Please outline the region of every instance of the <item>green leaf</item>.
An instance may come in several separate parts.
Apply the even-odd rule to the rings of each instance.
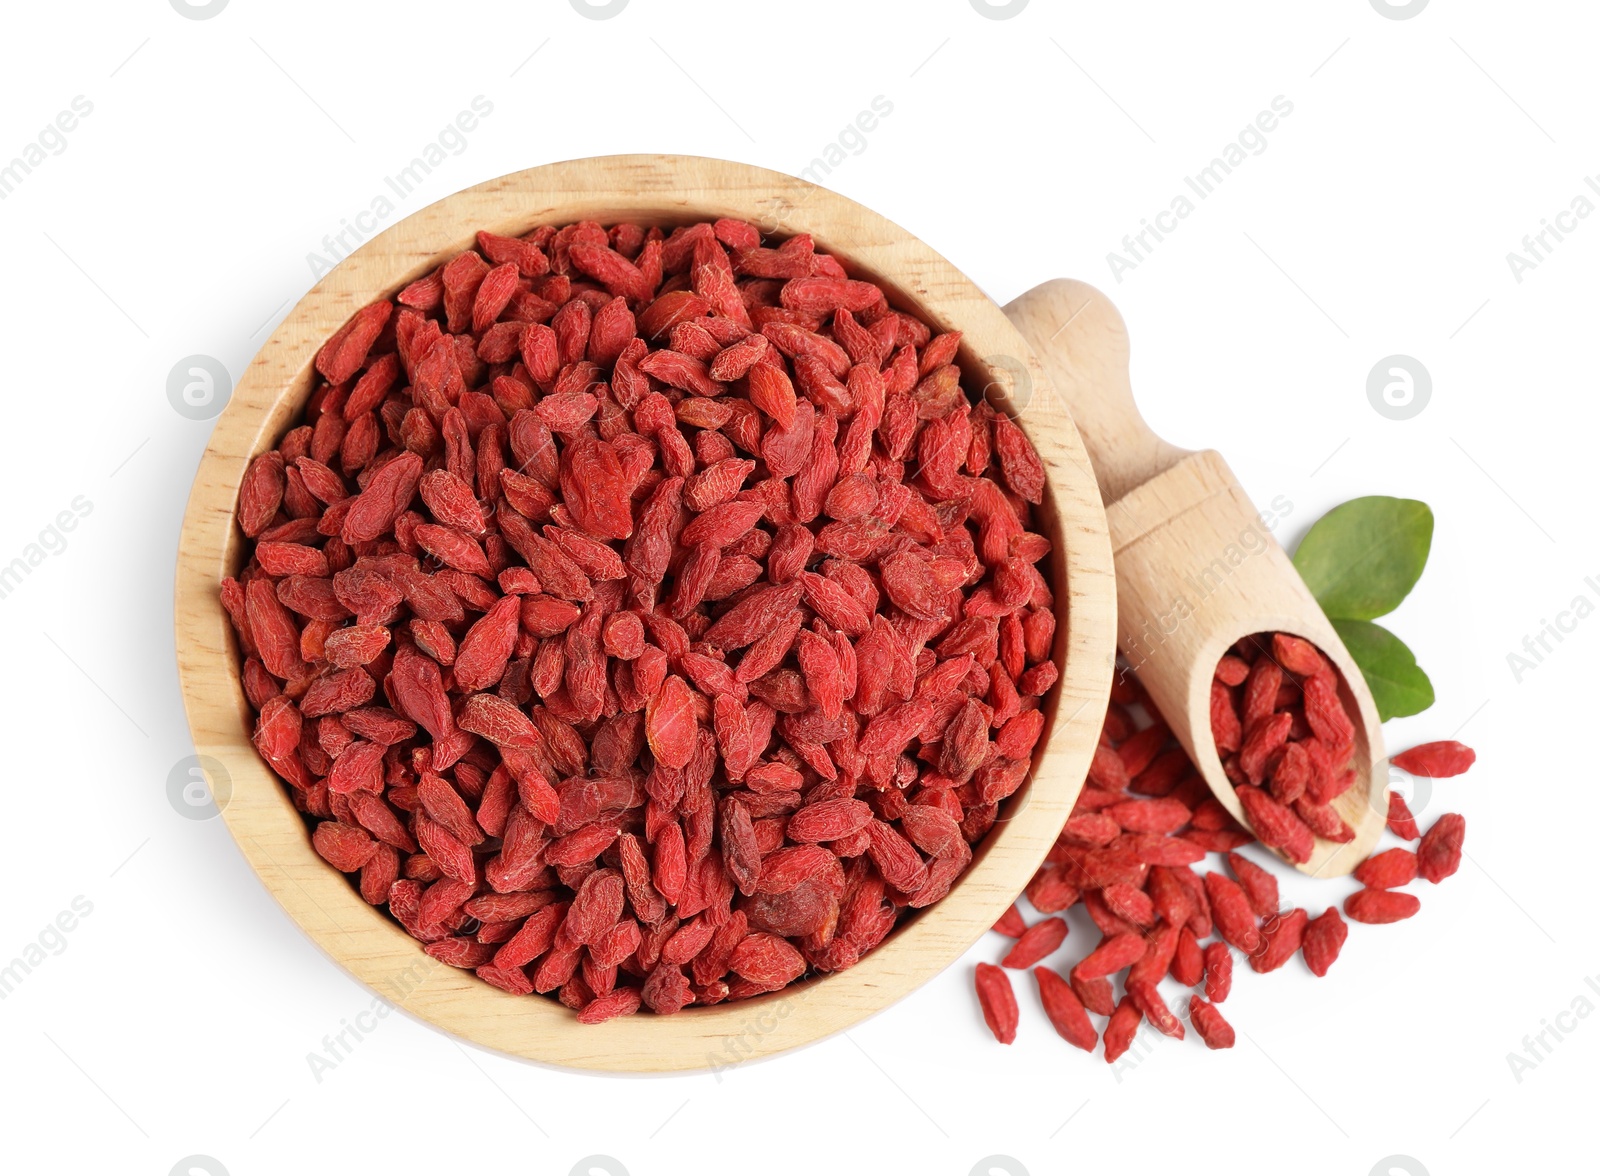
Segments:
[[[1434,524],[1431,509],[1422,501],[1370,495],[1352,500],[1332,509],[1312,526],[1295,552],[1293,562],[1325,612],[1332,619],[1370,620],[1395,610],[1416,583],[1428,558]]]
[[[1334,619],[1333,625],[1362,673],[1375,701],[1381,721],[1420,713],[1434,703],[1434,691],[1429,678],[1417,664],[1414,655],[1401,640],[1382,626],[1363,620]]]

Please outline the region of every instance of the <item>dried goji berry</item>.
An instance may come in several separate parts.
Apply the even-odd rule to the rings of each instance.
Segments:
[[[1013,903],[992,927],[994,931],[1012,938],[1018,938],[1027,931],[1027,927],[1017,907]]]
[[[1209,1049],[1231,1049],[1235,1043],[1235,1032],[1220,1012],[1211,1004],[1197,996],[1190,996],[1190,1020]]]
[[[1460,814],[1446,813],[1423,836],[1416,852],[1417,873],[1430,882],[1437,883],[1457,872],[1461,860],[1465,831],[1465,820]]]
[[[1414,896],[1400,891],[1364,889],[1347,897],[1344,906],[1344,913],[1352,920],[1363,923],[1389,923],[1412,917],[1420,908],[1420,901]]]
[[[1475,752],[1465,745],[1452,740],[1422,744],[1390,758],[1392,764],[1413,775],[1437,778],[1450,777],[1464,773],[1472,766],[1476,758]]]
[[[1375,889],[1390,889],[1408,884],[1416,878],[1418,871],[1417,855],[1403,848],[1395,848],[1371,856],[1354,869],[1353,878],[1365,886]]]
[[[1004,967],[1025,970],[1056,950],[1066,938],[1068,931],[1067,923],[1058,916],[1041,921],[1027,928],[1001,962]]]
[[[1136,962],[1145,953],[1146,945],[1142,935],[1131,932],[1108,937],[1073,969],[1072,976],[1086,980],[1092,980],[1111,975]]]
[[[1203,949],[1205,968],[1205,990],[1207,998],[1214,1003],[1220,1003],[1226,1000],[1231,991],[1233,957],[1228,945],[1222,942],[1212,942]]]
[[[1301,951],[1308,968],[1318,977],[1324,976],[1338,956],[1348,934],[1348,927],[1336,907],[1329,907],[1321,915],[1307,923],[1302,938]]]
[[[1303,909],[1296,909],[1266,918],[1261,927],[1261,942],[1257,950],[1248,955],[1252,970],[1262,973],[1273,971],[1280,967],[1301,948],[1308,917]]]
[[[1228,943],[1249,955],[1258,949],[1260,942],[1260,930],[1246,894],[1237,883],[1217,873],[1207,873],[1204,877],[1204,884],[1218,932]]]
[[[1124,996],[1111,1015],[1103,1034],[1104,1057],[1108,1064],[1118,1060],[1132,1044],[1142,1018],[1141,1012],[1130,996]]]
[[[1014,1043],[1019,1018],[1019,1012],[1010,980],[1002,969],[991,964],[981,962],[976,966],[975,984],[984,1020],[998,1041],[1004,1044]]]
[[[1056,972],[1048,968],[1041,967],[1034,970],[1042,1005],[1053,1026],[1066,1041],[1085,1051],[1092,1051],[1098,1041],[1098,1036],[1083,1005],[1069,984]]]
[[[1246,895],[1255,914],[1263,919],[1277,912],[1279,899],[1278,882],[1273,874],[1237,853],[1230,852],[1224,855],[1239,885]]]
[[[1397,836],[1405,840],[1417,840],[1421,834],[1415,818],[1410,811],[1404,796],[1392,791],[1389,795],[1387,822],[1388,828]]]

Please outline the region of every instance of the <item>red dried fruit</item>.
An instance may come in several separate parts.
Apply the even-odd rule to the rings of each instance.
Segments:
[[[1293,812],[1314,835],[1338,843],[1344,843],[1354,840],[1355,833],[1332,805],[1313,804],[1305,796],[1294,802]]]
[[[1338,956],[1348,934],[1348,927],[1336,907],[1330,907],[1306,925],[1302,939],[1301,952],[1309,969],[1319,977],[1324,976]]]
[[[1352,920],[1363,923],[1380,924],[1395,922],[1414,916],[1420,908],[1420,901],[1414,896],[1400,891],[1364,889],[1348,897],[1344,904],[1344,912]]]
[[[456,719],[461,729],[477,735],[504,749],[535,752],[543,748],[545,741],[533,721],[512,703],[497,696],[486,694],[475,694],[469,698]]]
[[[1417,871],[1420,876],[1435,884],[1457,872],[1462,856],[1465,831],[1465,820],[1460,814],[1449,813],[1442,816],[1423,836],[1416,852]]]
[[[1284,745],[1292,729],[1293,716],[1286,711],[1261,717],[1253,722],[1246,717],[1246,735],[1238,756],[1238,766],[1252,785],[1260,784],[1264,779],[1269,758]]]
[[[885,882],[906,894],[915,893],[927,881],[927,868],[913,844],[889,824],[881,820],[874,820],[866,828],[868,839],[867,851],[874,865]]]
[[[1103,1034],[1104,1057],[1108,1064],[1118,1060],[1132,1044],[1142,1018],[1141,1012],[1131,997],[1124,996],[1111,1015]]]
[[[1073,977],[1092,980],[1111,975],[1133,964],[1144,955],[1147,946],[1141,934],[1131,932],[1108,937],[1072,970]]]
[[[601,539],[625,539],[632,535],[634,526],[629,501],[630,486],[614,447],[609,442],[595,438],[579,437],[562,451],[560,467],[560,483],[563,497],[575,523],[590,534]]]
[[[470,627],[457,649],[454,666],[456,684],[461,690],[474,691],[483,689],[499,680],[514,649],[521,618],[521,601],[515,597],[504,597]]]
[[[1019,1011],[1009,978],[1002,969],[991,964],[981,962],[976,965],[975,984],[984,1020],[998,1041],[1004,1044],[1014,1043],[1019,1017]]]
[[[1352,876],[1365,886],[1375,889],[1390,889],[1408,884],[1416,878],[1418,871],[1418,856],[1405,848],[1395,848],[1371,856],[1355,868]]]
[[[581,1024],[587,1025],[598,1024],[618,1016],[629,1015],[638,1011],[641,1003],[640,990],[632,987],[619,987],[588,1002],[577,1013],[576,1020]]]
[[[1095,749],[1088,772],[1088,781],[1098,787],[1110,790],[1120,790],[1127,787],[1130,781],[1130,775],[1122,758],[1115,749],[1102,744]]]
[[[1127,993],[1144,1018],[1163,1035],[1182,1040],[1186,1034],[1183,1024],[1166,1004],[1154,981],[1130,978],[1126,985]]]
[[[784,939],[771,934],[756,932],[743,939],[733,951],[728,961],[729,969],[739,975],[770,990],[782,987],[806,972],[806,963],[799,951]]]
[[[373,473],[362,492],[352,500],[340,526],[339,535],[345,544],[353,545],[374,540],[392,528],[401,514],[409,506],[419,484],[423,469],[422,459],[414,453],[404,452],[395,457]]]
[[[1030,441],[1010,418],[1002,414],[995,417],[993,428],[993,444],[1003,473],[1010,487],[1027,502],[1041,503],[1045,477],[1042,464]]]
[[[1187,987],[1193,987],[1202,983],[1205,975],[1205,965],[1203,952],[1194,934],[1186,926],[1179,929],[1176,947],[1169,968],[1170,975],[1179,983]]]
[[[1346,711],[1331,677],[1318,676],[1305,680],[1302,684],[1305,717],[1314,734],[1330,746],[1341,747],[1349,745],[1354,735],[1354,723]]]
[[[993,926],[992,930],[1012,938],[1018,938],[1026,932],[1027,926],[1018,908],[1013,903]]]
[[[1230,851],[1225,857],[1241,888],[1246,895],[1253,911],[1258,917],[1265,918],[1277,912],[1279,899],[1278,882],[1273,874],[1238,854]]]
[[[789,840],[798,843],[815,843],[839,840],[867,827],[873,819],[872,809],[865,801],[847,797],[838,797],[819,801],[801,808],[790,817],[785,830]]]
[[[1126,831],[1136,833],[1170,833],[1182,828],[1189,820],[1191,814],[1189,808],[1182,801],[1171,798],[1162,798],[1153,800],[1127,800],[1112,806],[1104,811]]]
[[[909,615],[924,620],[940,620],[946,615],[942,592],[933,573],[931,562],[909,552],[903,552],[881,561],[880,570],[884,589],[894,604]]]
[[[1280,914],[1276,914],[1264,920],[1261,929],[1261,942],[1258,949],[1249,955],[1251,969],[1262,974],[1280,967],[1300,949],[1308,917],[1303,909],[1296,909]]]
[[[389,630],[382,625],[355,625],[333,631],[324,642],[324,655],[333,665],[345,668],[365,665],[373,661],[388,647],[390,640]]]
[[[394,308],[390,302],[376,302],[364,307],[334,333],[318,352],[315,365],[318,372],[331,384],[337,385],[349,380],[360,368],[368,353],[388,322]]]
[[[1205,989],[1207,998],[1214,1003],[1224,1002],[1231,991],[1233,957],[1228,945],[1222,942],[1214,942],[1205,946],[1202,953],[1205,965]]]
[[[307,669],[300,656],[299,630],[274,591],[271,582],[265,578],[251,579],[245,590],[245,613],[250,633],[262,663],[274,677],[288,682],[304,677]]]
[[[1312,676],[1328,670],[1328,664],[1313,644],[1302,639],[1286,633],[1274,633],[1271,640],[1273,659],[1284,669],[1301,676]]]
[[[1082,1003],[1069,984],[1056,972],[1048,968],[1041,967],[1034,970],[1042,1005],[1052,1024],[1063,1039],[1080,1049],[1092,1052],[1099,1038]]]
[[[1405,840],[1417,840],[1421,835],[1416,819],[1410,811],[1404,796],[1392,791],[1389,795],[1387,825],[1392,833]]]
[[[685,768],[693,757],[698,726],[691,694],[686,683],[674,674],[666,678],[650,700],[646,714],[646,734],[652,754],[662,763],[671,768]]]
[[[1190,996],[1190,1020],[1208,1048],[1213,1050],[1232,1048],[1235,1043],[1235,1032],[1220,1012],[1211,1004],[1197,996]]]
[[[1111,1016],[1116,1006],[1116,999],[1111,980],[1104,977],[1087,980],[1072,973],[1068,978],[1071,987],[1087,1010],[1101,1016]]]
[[[1250,663],[1231,653],[1226,655],[1219,661],[1215,674],[1216,680],[1226,687],[1236,687],[1243,684],[1248,677],[1251,667]]]
[[[331,820],[319,824],[313,832],[313,846],[318,854],[341,872],[350,873],[361,869],[377,852],[378,846],[364,829]]]
[[[1153,906],[1149,897],[1129,883],[1114,883],[1101,890],[1101,897],[1106,907],[1112,914],[1137,927],[1150,927],[1155,921]]]
[[[797,634],[795,652],[811,696],[824,719],[837,719],[845,702],[845,687],[842,668],[836,650],[826,638],[810,631],[802,630]]]
[[[1246,816],[1257,835],[1264,844],[1279,850],[1292,861],[1300,864],[1310,860],[1314,847],[1311,831],[1301,819],[1260,790],[1246,786],[1236,790]]]
[[[1436,778],[1452,777],[1464,773],[1472,766],[1476,758],[1475,752],[1464,744],[1451,740],[1422,744],[1390,758],[1392,764],[1413,775]]]
[[[1207,873],[1204,877],[1204,884],[1218,934],[1228,943],[1249,955],[1257,950],[1260,944],[1260,933],[1254,913],[1244,891],[1237,883],[1217,873]]]
[[[1062,918],[1054,917],[1042,921],[1027,928],[1001,962],[1004,967],[1016,969],[1027,969],[1056,950],[1068,935],[1068,926]]]

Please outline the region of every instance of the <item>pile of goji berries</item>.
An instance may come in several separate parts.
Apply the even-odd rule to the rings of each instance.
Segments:
[[[305,419],[248,467],[238,504],[248,563],[221,591],[244,653],[243,688],[259,714],[253,741],[311,822],[314,848],[440,959],[513,993],[554,993],[585,1022],[745,997],[856,963],[909,911],[942,898],[1025,775],[1045,722],[1038,701],[1055,684],[1053,593],[1035,566],[1051,545],[1030,527],[1044,488],[1043,466],[1017,424],[962,391],[957,332],[937,334],[799,235],[771,249],[748,223],[725,220],[671,230],[581,223],[511,238],[479,233],[478,246],[352,317],[321,349]]]
[[[1218,754],[1246,814],[1261,841],[1298,864],[1311,860],[1314,835],[1336,842],[1349,842],[1355,833],[1331,805],[1353,785],[1356,775],[1353,765],[1355,726],[1340,698],[1335,668],[1312,644],[1286,633],[1251,636],[1237,643],[1219,662],[1211,688],[1211,727]]]
[[[1062,1038],[1087,1052],[1103,1039],[1105,1059],[1113,1063],[1127,1051],[1144,1021],[1167,1036],[1184,1038],[1186,1019],[1209,1048],[1231,1048],[1235,1032],[1218,1008],[1231,989],[1235,950],[1256,973],[1277,971],[1297,953],[1319,978],[1337,958],[1350,930],[1336,906],[1313,918],[1303,908],[1281,909],[1276,874],[1234,851],[1258,839],[1295,861],[1310,859],[1313,832],[1343,841],[1353,836],[1327,805],[1351,785],[1354,723],[1342,706],[1332,665],[1313,646],[1282,633],[1247,638],[1222,658],[1212,696],[1213,734],[1255,833],[1242,828],[1215,798],[1134,678],[1120,672],[1084,790],[1050,854],[1024,893],[1044,919],[1029,926],[1015,904],[993,929],[1016,940],[999,965],[978,963],[975,986],[986,1023],[1001,1043],[1014,1041],[1020,1011],[1006,970],[1034,967],[1064,944],[1069,926],[1059,913],[1081,903],[1102,938],[1064,977],[1050,966],[1033,968],[1043,1009]],[[1421,903],[1398,888],[1421,876],[1436,884],[1458,869],[1466,823],[1458,814],[1445,814],[1422,836],[1401,795],[1391,792],[1387,826],[1399,839],[1420,842],[1416,850],[1392,848],[1369,857],[1353,874],[1364,888],[1345,899],[1344,914],[1358,923],[1388,923],[1414,915]],[[1466,770],[1476,757],[1459,743],[1434,743],[1395,756],[1391,762],[1414,775],[1453,776]],[[1175,1013],[1157,987],[1168,976],[1183,988],[1197,989]],[[1224,855],[1229,873],[1193,869],[1213,853]],[[1120,999],[1112,978],[1125,971]],[[1108,1019],[1098,1032],[1090,1014]]]

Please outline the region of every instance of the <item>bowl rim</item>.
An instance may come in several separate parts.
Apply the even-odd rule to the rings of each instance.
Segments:
[[[405,217],[346,256],[301,298],[254,357],[213,428],[186,507],[177,560],[174,600],[179,679],[191,732],[226,826],[263,885],[296,923],[329,957],[385,1000],[458,1037],[513,1057],[578,1070],[653,1072],[722,1068],[783,1052],[847,1029],[900,999],[956,961],[1013,901],[1048,852],[1077,797],[1098,738],[1115,659],[1115,584],[1104,510],[1076,428],[1032,351],[998,306],[950,263],[890,220],[826,188],[755,166],[690,155],[621,155],[556,162],[498,177],[454,193]],[[473,242],[479,229],[515,236],[536,226],[585,220],[666,223],[725,217],[748,220],[766,233],[810,233],[852,271],[870,276],[939,329],[961,329],[963,369],[1008,370],[1012,389],[996,399],[1012,404],[1025,380],[1032,385],[1019,422],[1036,444],[1047,474],[1045,506],[1057,536],[1051,558],[1058,624],[1052,656],[1062,670],[1030,776],[949,894],[902,925],[854,967],[747,1000],[660,1016],[646,1013],[585,1027],[555,999],[516,997],[438,961],[313,852],[304,820],[250,743],[251,711],[242,690],[236,645],[217,591],[221,578],[232,573],[243,540],[233,523],[233,506],[248,461],[279,439],[311,391],[313,359],[321,343],[362,305],[390,294]]]

